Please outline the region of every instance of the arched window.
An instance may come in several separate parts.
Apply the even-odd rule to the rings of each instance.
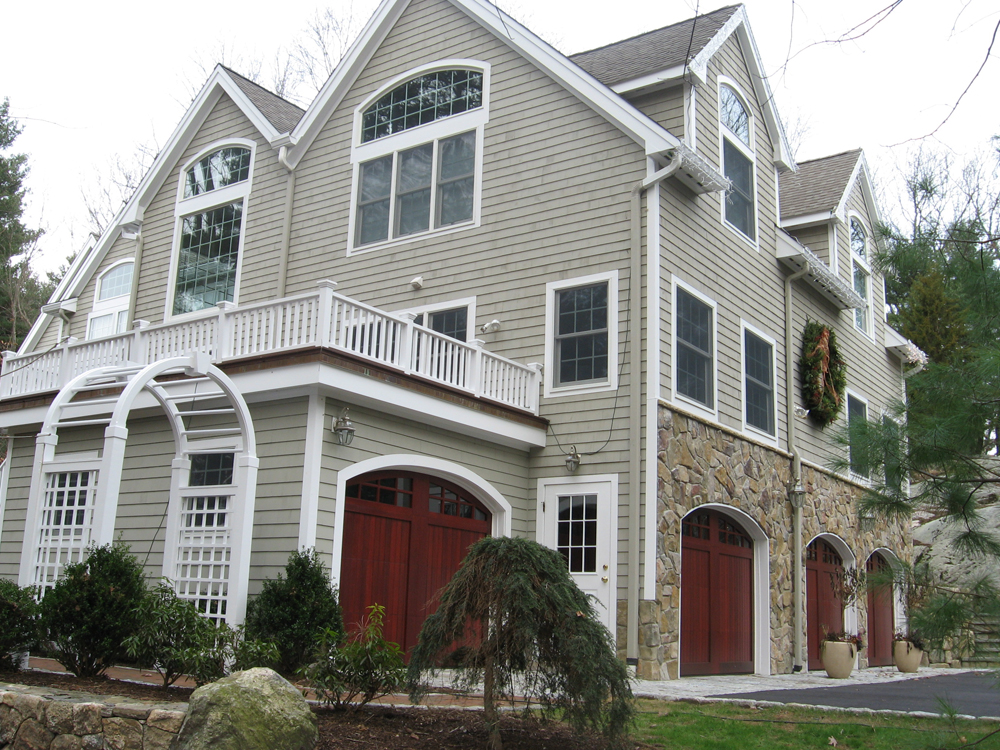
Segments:
[[[730,180],[731,186],[725,196],[724,215],[725,221],[751,240],[755,240],[756,214],[755,210],[754,159],[751,118],[747,105],[732,87],[723,83],[719,90],[719,107],[722,138],[722,161],[724,174]]]
[[[179,199],[178,251],[174,281],[174,295],[167,314],[177,315],[212,307],[223,301],[235,301],[245,201],[250,189],[252,149],[242,145],[228,145],[213,149],[196,158],[182,173],[182,187]]]
[[[870,282],[870,274],[867,266],[868,260],[867,254],[868,242],[867,233],[861,221],[853,217],[849,221],[850,233],[850,244],[852,255],[852,263],[854,287],[859,296],[866,302],[866,306],[855,309],[855,317],[856,327],[866,334],[870,334],[870,319],[869,310],[871,305]]]
[[[126,332],[128,321],[128,312],[134,265],[131,260],[113,266],[98,278],[93,309],[88,321],[87,338],[92,339]]]
[[[476,222],[480,173],[482,127],[487,118],[488,65],[481,70],[442,64],[443,69],[411,74],[359,108],[353,160],[357,163],[355,186],[355,209],[352,219],[351,248],[362,247]]]

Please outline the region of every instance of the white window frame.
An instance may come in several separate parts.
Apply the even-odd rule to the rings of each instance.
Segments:
[[[619,365],[618,336],[619,317],[618,300],[618,270],[546,283],[545,310],[545,339],[544,384],[543,393],[545,397],[551,397],[613,391],[618,387],[618,369]],[[590,381],[579,384],[557,385],[555,376],[558,365],[555,361],[556,344],[556,307],[557,293],[562,290],[595,285],[606,282],[608,289],[608,379],[605,383]]]
[[[847,424],[848,434],[850,429],[850,401],[854,400],[863,404],[865,408],[865,418],[870,421],[871,405],[870,399],[866,396],[856,391],[851,388],[847,388],[844,406],[844,413]],[[848,474],[850,479],[858,484],[870,485],[871,478],[855,472],[851,466],[851,445],[848,441]]]
[[[864,234],[866,256],[870,255],[872,247],[872,234],[860,215],[855,212],[849,212],[847,227],[851,261],[851,288],[856,290],[855,281],[855,276],[859,270],[867,277],[867,305],[863,311],[863,325],[858,325],[858,309],[852,310],[852,315],[854,319],[854,328],[869,338],[873,338],[873,276],[870,263],[867,257],[863,257],[856,253],[852,239],[852,223],[857,222]]]
[[[456,299],[414,307],[409,307],[393,314],[399,316],[405,314],[416,316],[425,315],[425,321],[424,326],[429,327],[426,322],[428,316],[434,313],[464,307],[468,308],[466,342],[471,342],[477,338],[476,317],[476,296],[463,298]]]
[[[671,385],[672,401],[682,407],[714,421],[718,421],[718,305],[714,300],[675,276],[672,278],[671,299]],[[677,370],[678,358],[677,311],[678,287],[711,308],[712,312],[712,385],[713,407],[709,407],[702,403],[679,392]]]
[[[777,447],[779,428],[777,404],[778,400],[777,385],[777,359],[776,354],[777,344],[776,339],[755,326],[741,319],[740,349],[741,353],[741,395],[743,432],[759,440]],[[746,417],[747,411],[747,366],[746,335],[747,331],[770,346],[771,352],[771,360],[772,422],[774,426],[774,434],[770,434],[756,426],[749,424]]]
[[[191,312],[174,314],[174,305],[182,235],[183,219],[192,215],[239,202],[243,204],[241,218],[240,236],[232,302],[238,305],[241,276],[244,260],[248,214],[248,197],[251,193],[256,161],[256,142],[248,139],[230,138],[214,142],[201,150],[184,164],[180,171],[174,212],[175,223],[164,315],[164,321],[194,319],[217,314],[218,308],[214,306]],[[186,198],[183,191],[187,173],[197,162],[214,152],[227,147],[242,147],[250,150],[250,164],[247,180]]]
[[[86,339],[96,338],[91,335],[92,321],[110,314],[114,316],[113,332],[107,336],[116,335],[127,332],[128,321],[126,316],[124,327],[119,326],[119,314],[123,312],[127,313],[129,309],[132,287],[136,281],[134,273],[134,258],[127,258],[116,262],[107,268],[96,280],[94,291],[94,301],[92,311],[87,318]],[[112,271],[126,264],[133,265],[133,275],[129,290],[122,294],[102,300],[100,298],[100,292],[103,281]]]
[[[432,235],[439,236],[466,230],[480,226],[483,170],[483,146],[485,126],[489,119],[491,64],[473,59],[447,59],[411,69],[392,79],[366,99],[355,109],[350,160],[353,172],[347,243],[347,255],[359,254],[401,244]],[[475,132],[475,164],[472,220],[435,228],[433,218],[427,230],[396,237],[392,236],[395,199],[396,170],[394,165],[390,197],[390,231],[387,240],[357,245],[357,207],[361,164],[429,143],[436,144],[445,139],[471,131]],[[452,115],[367,142],[361,143],[363,114],[378,99],[393,89],[417,77],[448,69],[466,69],[480,71],[483,77],[482,107],[459,114]],[[435,180],[432,184],[432,192],[437,185]],[[435,175],[437,170],[437,158],[435,158]]]
[[[718,115],[719,135],[718,143],[720,171],[726,176],[725,157],[725,141],[729,141],[750,161],[753,214],[753,225],[754,237],[749,237],[726,218],[726,191],[720,192],[720,214],[722,223],[744,242],[759,252],[759,196],[757,174],[755,132],[755,118],[749,103],[750,99],[744,93],[741,86],[733,79],[720,75],[717,80],[717,91],[716,102]],[[748,135],[750,143],[744,143],[740,137],[729,129],[722,121],[721,100],[723,88],[728,88],[734,92],[743,105],[748,117]]]

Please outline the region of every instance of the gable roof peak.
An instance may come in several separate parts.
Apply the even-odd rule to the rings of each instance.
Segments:
[[[305,113],[305,110],[223,64],[219,63],[217,67],[226,72],[233,81],[274,128],[279,133],[289,133]]]

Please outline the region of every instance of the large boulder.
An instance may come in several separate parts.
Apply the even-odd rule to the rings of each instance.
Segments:
[[[200,688],[192,694],[188,710],[174,746],[178,750],[312,750],[319,739],[316,720],[306,700],[291,684],[271,669],[257,668],[234,674]]]

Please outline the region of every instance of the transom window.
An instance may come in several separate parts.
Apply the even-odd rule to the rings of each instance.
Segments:
[[[213,307],[222,301],[235,302],[242,238],[242,228],[247,196],[250,189],[252,149],[241,146],[225,146],[203,156],[186,169],[182,178],[182,194],[178,207],[178,243],[173,298],[168,309],[169,314],[178,315]]]
[[[755,202],[753,152],[751,133],[751,120],[749,112],[743,101],[731,87],[723,84],[720,88],[719,110],[722,129],[722,161],[724,174],[730,181],[730,188],[726,194],[724,204],[724,216],[726,221],[751,240],[755,240]]]
[[[682,288],[676,286],[676,314],[675,318],[676,352],[676,389],[678,393],[710,409],[714,409],[714,309],[710,306]]]
[[[395,88],[381,97],[363,112],[362,120],[361,142],[365,143],[443,118],[482,107],[483,101],[483,75],[480,71],[458,69],[440,71],[419,76]]]
[[[868,256],[868,240],[867,233],[861,221],[852,217],[849,224],[850,230],[850,244],[852,255],[852,267],[854,288],[858,295],[865,301],[866,305],[855,309],[855,323],[857,328],[865,333],[870,333],[870,327],[871,321],[869,311],[871,306],[870,283],[870,275],[867,268]]]
[[[131,287],[133,271],[133,263],[124,263],[111,269],[100,278],[99,283],[98,300],[102,301],[116,297],[129,294]]]
[[[861,222],[854,218],[850,219],[850,243],[852,252],[863,260],[867,260],[867,235]]]
[[[356,245],[361,246],[470,221],[473,217],[476,157],[476,132],[472,131],[391,154],[360,165],[357,213]]]
[[[745,417],[747,425],[773,436],[775,432],[774,363],[772,344],[745,328],[744,331]]]
[[[558,371],[556,377],[557,385],[608,380],[608,283],[591,285],[560,290],[557,294],[556,358]]]

